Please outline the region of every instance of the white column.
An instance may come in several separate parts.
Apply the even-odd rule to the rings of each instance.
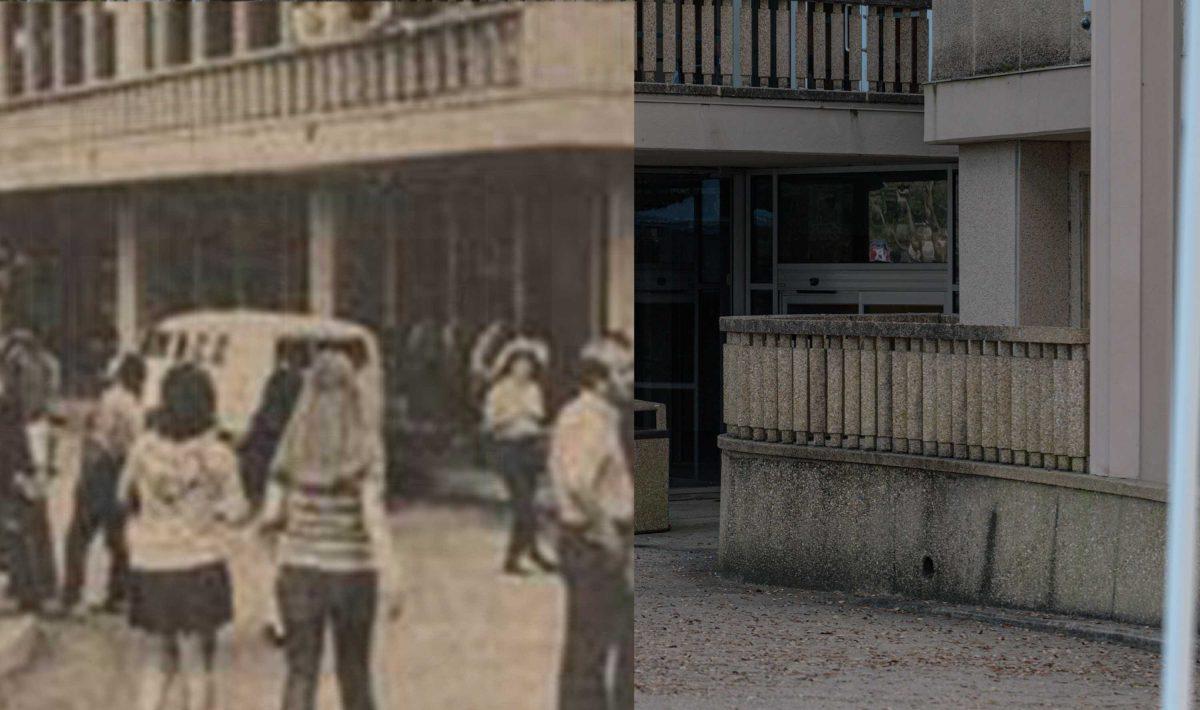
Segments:
[[[141,285],[139,281],[137,211],[137,201],[133,195],[126,193],[121,195],[116,206],[116,249],[117,255],[116,314],[118,338],[122,349],[133,349],[137,346],[138,326],[138,302]]]
[[[1090,387],[1089,440],[1091,473],[1165,481],[1172,339],[1173,229],[1173,188],[1177,66],[1176,39],[1180,26],[1175,3],[1159,2],[1131,3],[1120,0],[1096,0],[1093,11],[1090,256]]]
[[[339,200],[337,195],[331,188],[317,187],[310,190],[308,203],[309,237],[309,310],[316,315],[332,317],[336,314],[336,250]]]
[[[94,2],[85,2],[80,5],[81,35],[81,82],[85,84],[93,82],[96,78],[98,66],[97,55],[98,46],[96,41],[101,9],[100,3]]]
[[[234,55],[241,55],[250,51],[251,26],[250,27],[251,17],[250,10],[253,4],[252,2],[233,2],[231,10],[232,50]]]
[[[628,177],[631,172],[623,176],[619,173],[612,177],[607,202],[609,213],[608,223],[607,280],[607,329],[625,334],[632,339],[634,322],[634,245],[632,180]]]
[[[36,92],[36,78],[42,68],[37,47],[37,24],[36,20],[38,2],[26,2],[21,5],[23,14],[24,60],[24,90],[27,95]]]
[[[295,36],[293,14],[293,7],[292,3],[282,1],[276,3],[279,14],[279,30],[280,44],[286,46],[295,43]]]
[[[8,34],[6,30],[13,5],[7,2],[0,2],[0,103],[8,98],[11,92],[11,86],[9,80],[9,57],[12,50],[8,43]]]
[[[526,285],[525,251],[527,239],[528,217],[527,212],[528,206],[526,197],[519,189],[510,193],[510,199],[512,207],[513,256],[512,269],[512,283],[513,313],[514,323],[517,328],[523,328],[526,314]]]
[[[170,29],[169,15],[171,8],[171,2],[154,2],[148,4],[152,25],[154,63],[155,69],[160,71],[168,65],[172,40]],[[118,45],[124,44],[123,40],[118,36]]]
[[[207,53],[207,24],[206,20],[207,10],[207,0],[188,3],[191,11],[190,24],[190,38],[191,62],[195,64],[201,64],[205,61]],[[234,2],[235,7],[244,3]]]
[[[446,282],[446,323],[456,321],[457,312],[459,282],[458,244],[460,236],[457,216],[452,199],[444,193],[441,199],[441,215],[444,222],[444,240],[447,251]]]
[[[146,54],[147,23],[151,21],[150,14],[157,16],[161,8],[162,3],[121,2],[123,3],[106,3],[104,8],[97,8],[97,12],[110,12],[114,15],[115,35],[116,73],[118,77],[124,78],[137,76],[146,72],[147,68]],[[159,40],[155,42],[156,56],[161,53]],[[153,26],[156,36],[160,25],[156,21]],[[98,5],[99,3],[89,2],[85,5]],[[94,41],[97,35],[93,31],[92,36]],[[95,63],[95,51],[91,59]],[[100,18],[96,16],[97,24]]]
[[[50,6],[51,12],[51,29],[50,36],[51,40],[52,70],[52,88],[58,90],[66,85],[66,51],[67,47],[66,28],[66,17],[67,5],[62,2],[52,2]]]

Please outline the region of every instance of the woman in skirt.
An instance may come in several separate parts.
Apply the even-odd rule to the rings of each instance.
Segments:
[[[263,512],[264,532],[279,534],[277,596],[282,617],[288,670],[283,702],[283,710],[313,710],[327,627],[332,627],[338,684],[344,710],[372,710],[377,707],[370,660],[378,602],[383,599],[389,619],[398,613],[398,583],[383,498],[385,483],[381,434],[360,391],[361,385],[347,356],[328,350],[316,357],[276,455]]]
[[[526,557],[544,571],[552,571],[555,567],[539,550],[537,540],[536,494],[539,475],[544,468],[543,443],[546,415],[543,391],[536,376],[546,365],[548,357],[543,343],[525,338],[516,338],[508,343],[497,356],[484,406],[484,431],[488,441],[492,466],[502,477],[508,489],[512,511],[511,531],[503,568],[507,574],[525,574],[520,562]]]
[[[221,526],[243,520],[247,507],[240,485],[235,454],[218,436],[215,427],[215,393],[209,376],[197,366],[185,363],[170,370],[161,384],[161,408],[155,415],[152,428],[138,438],[127,457],[119,491],[122,504],[133,509],[128,525],[131,571],[129,598],[131,625],[143,633],[146,655],[139,705],[144,710],[159,709],[177,676],[185,683],[188,710],[208,710],[215,704],[213,671],[217,632],[233,619],[232,592]]]

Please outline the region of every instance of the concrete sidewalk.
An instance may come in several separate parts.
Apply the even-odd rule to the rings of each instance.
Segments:
[[[671,502],[672,531],[635,538],[637,558],[637,708],[687,709],[809,707],[836,708],[973,708],[1004,704],[1017,707],[1154,707],[1157,701],[1159,657],[1153,650],[1154,629],[1025,612],[793,589],[728,580],[715,574],[719,502],[693,499]]]

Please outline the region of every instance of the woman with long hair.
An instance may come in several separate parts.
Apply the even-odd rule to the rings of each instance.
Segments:
[[[524,573],[520,563],[527,557],[544,571],[553,571],[554,565],[541,553],[537,543],[536,493],[539,475],[544,469],[543,443],[547,416],[543,391],[538,376],[547,364],[548,355],[542,343],[520,336],[510,342],[497,354],[483,408],[483,425],[492,466],[502,477],[508,489],[512,514],[511,531],[503,568],[506,573],[519,575]]]
[[[128,541],[130,554],[129,617],[132,627],[142,632],[145,657],[139,707],[145,710],[161,709],[177,677],[182,677],[189,710],[208,710],[214,706],[214,663],[218,630],[233,620],[232,589],[221,525],[242,521],[248,509],[241,489],[235,453],[219,438],[215,425],[216,397],[210,377],[197,365],[181,364],[168,371],[161,384],[161,408],[156,412],[153,428],[138,437],[127,457],[119,488],[119,501],[133,511],[128,524]]]
[[[347,356],[326,350],[315,359],[273,462],[263,514],[264,531],[280,536],[276,552],[279,569],[276,592],[284,627],[284,642],[288,667],[282,707],[286,710],[311,710],[314,706],[326,628],[332,626],[339,689],[344,710],[372,710],[377,707],[371,675],[371,650],[378,603],[381,597],[391,618],[398,613],[398,582],[384,503],[385,479],[381,435],[359,389],[361,385]]]

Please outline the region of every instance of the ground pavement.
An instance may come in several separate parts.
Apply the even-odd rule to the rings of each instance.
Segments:
[[[474,710],[552,707],[561,622],[561,588],[556,578],[545,576],[514,578],[498,573],[504,537],[503,493],[494,477],[468,467],[440,473],[449,493],[442,498],[403,507],[392,516],[401,568],[405,579],[405,609],[401,619],[388,627],[377,657],[381,708],[442,708]],[[120,618],[91,615],[81,620],[43,622],[44,641],[31,667],[0,683],[0,710],[95,710],[132,707],[132,688],[139,669],[132,636]],[[222,710],[259,710],[278,706],[284,670],[282,655],[260,636],[271,579],[271,567],[264,551],[247,532],[233,538],[237,620],[222,636],[221,687]],[[54,526],[59,537],[68,523],[70,479],[58,481],[52,502]],[[96,600],[102,588],[103,556],[99,539],[93,552],[88,597]],[[319,705],[324,710],[338,708],[330,664],[326,664]]]
[[[869,607],[854,597],[735,582],[715,576],[718,503],[712,500],[672,501],[672,532],[637,536],[636,641],[636,705],[639,710],[745,710],[759,708],[1155,708],[1160,657],[1153,652],[1073,637],[942,616]]]

